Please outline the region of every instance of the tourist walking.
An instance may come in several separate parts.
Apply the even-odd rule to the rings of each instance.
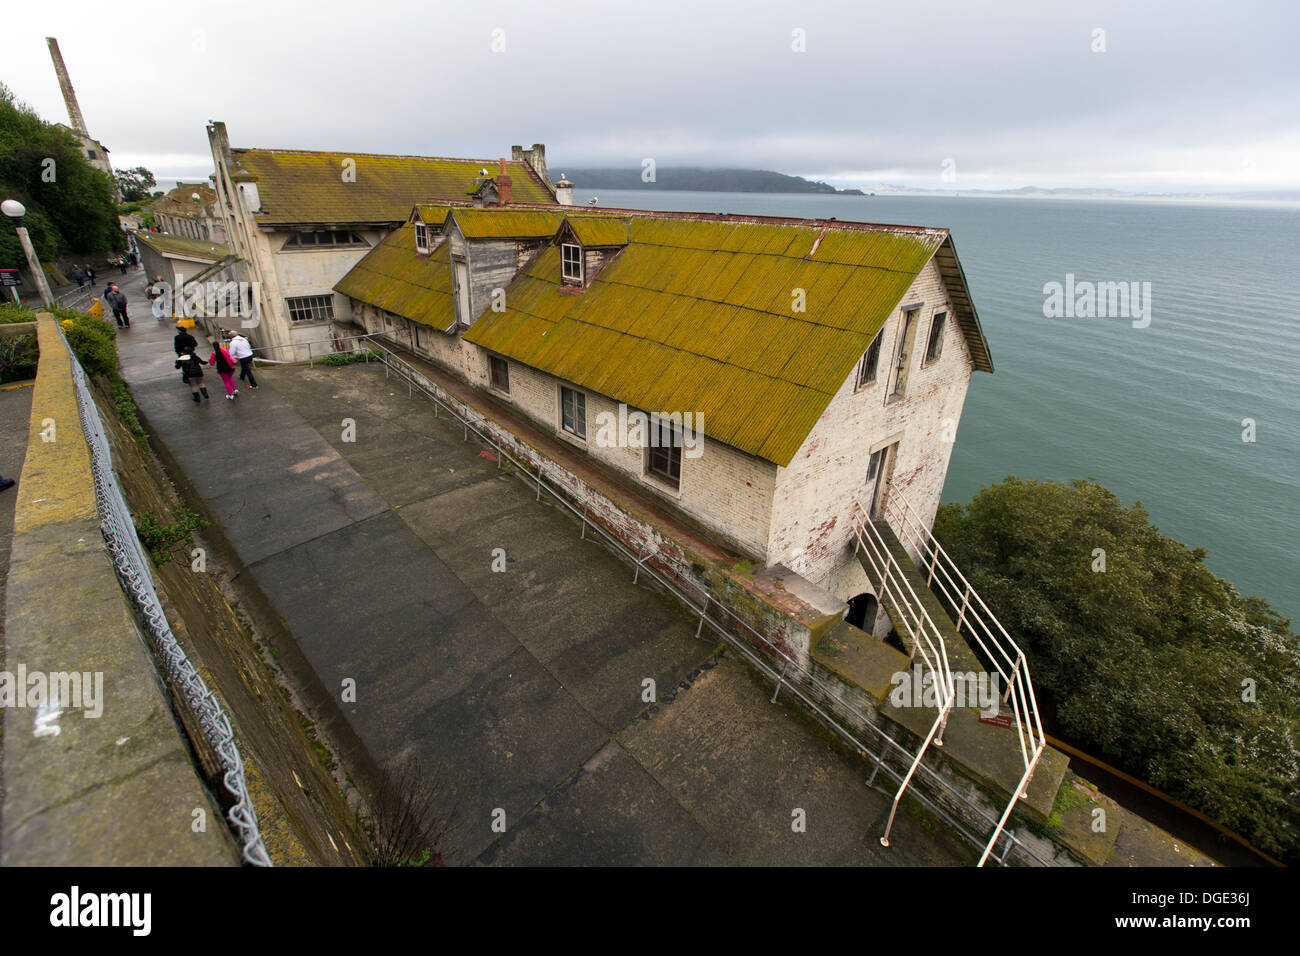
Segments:
[[[179,355],[174,366],[182,371],[182,380],[190,389],[194,403],[201,404],[200,393],[203,399],[209,399],[208,391],[203,384],[203,362],[192,350]]]
[[[196,339],[191,335],[187,329],[179,323],[176,325],[177,333],[174,337],[174,347],[175,351],[178,356],[197,351],[198,344]]]
[[[86,277],[80,266],[74,266],[71,272],[72,278],[76,281],[79,288],[84,286],[86,282]]]
[[[131,328],[127,309],[127,298],[114,283],[110,283],[104,298],[112,310],[116,321],[119,328]]]
[[[224,347],[218,343],[212,345],[213,351],[207,363],[216,367],[226,390],[226,396],[228,400],[234,400],[237,396],[238,390],[234,382],[233,373],[237,365]]]
[[[89,264],[85,264],[84,270],[89,282],[93,285],[95,278],[95,273],[92,267]]]
[[[240,364],[239,380],[248,382],[250,389],[254,389],[258,387],[253,374],[253,353],[249,341],[240,332],[230,331],[229,354]]]
[[[119,256],[116,263],[120,271],[124,276],[128,270],[128,264],[125,256]]]

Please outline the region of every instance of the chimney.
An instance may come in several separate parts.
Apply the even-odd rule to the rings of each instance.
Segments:
[[[509,205],[512,199],[512,179],[506,172],[506,160],[503,158],[499,158],[499,173],[496,181],[497,191],[497,205],[503,207]]]
[[[568,180],[564,174],[561,174],[561,179],[554,183],[555,189],[556,202],[561,205],[573,205],[573,193],[574,183]]]
[[[522,146],[518,145],[513,145],[511,148],[511,159],[515,162],[523,162],[523,153]]]
[[[546,166],[545,153],[545,145],[540,144],[534,144],[531,150],[527,152],[528,161],[530,165],[543,182],[549,183],[550,181]]]
[[[84,138],[89,138],[88,130],[76,98],[75,91],[72,85],[58,45],[57,38],[47,37],[47,42],[66,105],[72,127],[77,134]]]

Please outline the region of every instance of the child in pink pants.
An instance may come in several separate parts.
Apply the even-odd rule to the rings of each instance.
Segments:
[[[227,400],[232,400],[236,397],[238,389],[234,382],[233,374],[238,365],[222,345],[215,345],[214,350],[208,361],[209,365],[215,365],[226,391]]]

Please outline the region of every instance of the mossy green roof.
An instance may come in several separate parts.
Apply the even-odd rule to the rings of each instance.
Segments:
[[[560,285],[560,249],[549,247],[507,287],[506,312],[485,312],[465,335],[468,341],[644,411],[702,413],[704,432],[712,438],[779,465],[788,465],[816,422],[912,282],[947,237],[946,231],[840,225],[659,217],[632,215],[626,224],[628,242],[580,295]],[[805,290],[805,312],[793,311],[795,289]]]
[[[452,327],[456,319],[450,268],[449,245],[445,240],[427,256],[417,255],[415,248],[415,224],[407,224],[394,231],[362,258],[334,288],[337,292],[401,317],[445,332]]]
[[[566,220],[576,237],[583,246],[595,248],[622,246],[628,243],[628,222],[622,219],[605,216],[598,217],[590,216],[568,216]]]
[[[549,245],[507,285],[505,312],[484,311],[464,336],[470,342],[646,412],[700,412],[708,437],[782,466],[788,465],[835,394],[922,269],[934,258],[941,271],[975,368],[992,371],[991,359],[947,230],[814,220],[783,220],[637,211],[571,213],[553,206],[554,216],[564,216],[555,239],[581,232],[607,240],[620,230],[626,241],[580,293],[562,285],[559,242]],[[453,327],[455,318],[448,243],[442,242],[430,257],[416,254],[412,224],[390,235],[335,287],[341,293],[443,331]],[[451,210],[458,220],[467,211],[483,235],[514,236],[519,227],[504,222],[530,210],[461,208]],[[411,215],[435,222],[438,207],[430,205]],[[803,311],[794,311],[796,288],[804,290]]]
[[[562,220],[560,215],[550,211],[504,208],[463,208],[452,210],[450,214],[466,239],[549,238],[555,235]]]
[[[227,245],[204,240],[169,236],[145,231],[137,231],[134,236],[138,241],[142,241],[164,255],[174,255],[202,259],[215,262],[231,253]]]
[[[256,182],[263,212],[255,217],[260,224],[331,224],[405,222],[415,204],[426,201],[464,200],[466,190],[484,167],[493,172],[499,168],[496,160],[490,160],[240,148],[231,150],[237,175],[241,170]],[[510,161],[506,167],[513,180],[512,195],[515,202],[554,202],[554,195],[526,163]],[[345,167],[345,160],[355,163]]]

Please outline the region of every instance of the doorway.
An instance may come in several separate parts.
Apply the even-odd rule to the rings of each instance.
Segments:
[[[875,594],[864,592],[853,597],[848,603],[848,609],[844,621],[852,626],[870,633],[875,623],[879,606]]]
[[[873,519],[881,519],[888,492],[896,457],[898,441],[878,449],[871,454],[866,479],[866,493],[863,499],[867,502],[869,516]]]

